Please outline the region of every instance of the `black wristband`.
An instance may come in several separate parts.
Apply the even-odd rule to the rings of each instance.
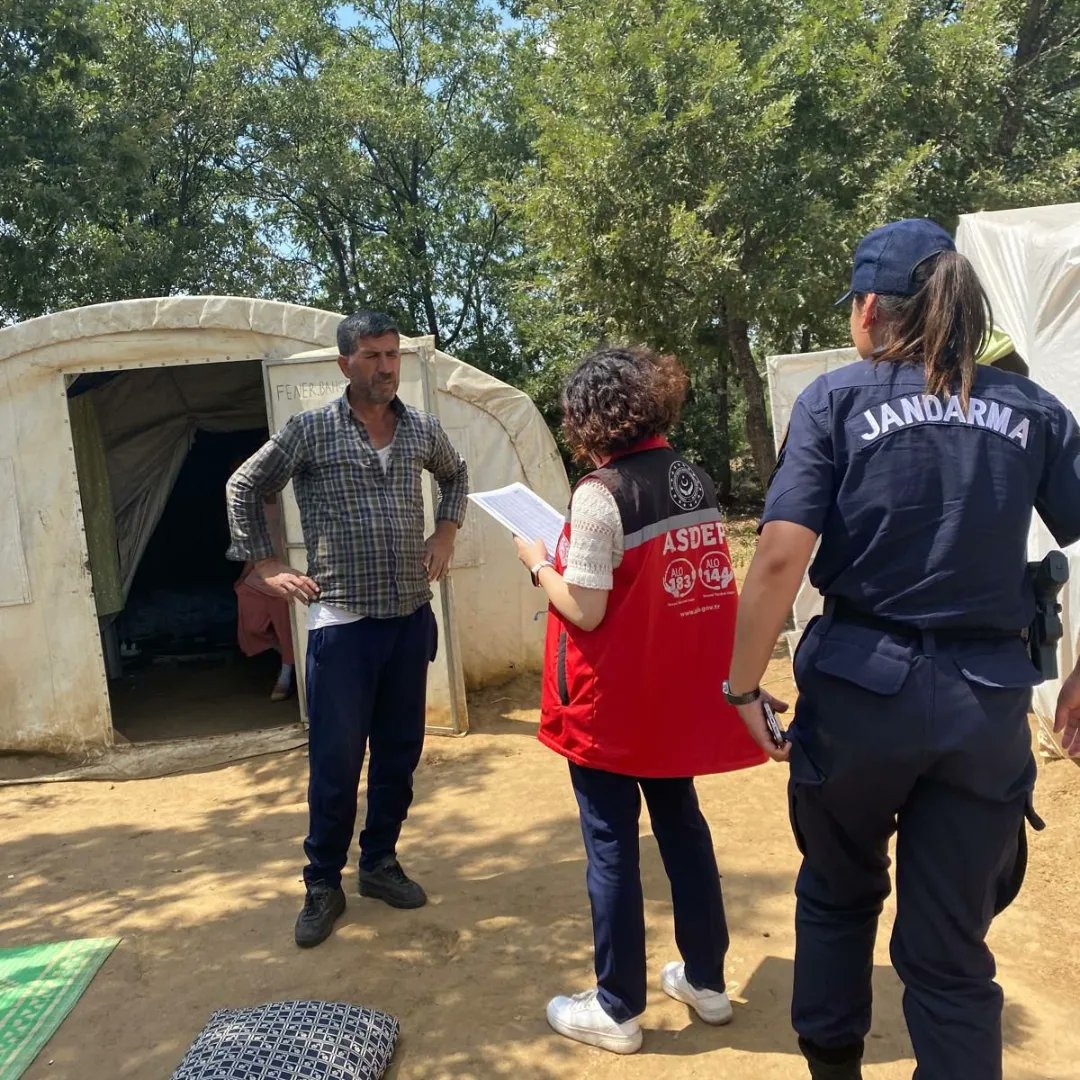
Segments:
[[[726,701],[733,706],[738,706],[752,703],[760,698],[761,694],[760,687],[756,687],[751,691],[741,694],[732,694],[729,682],[725,679],[722,685],[722,691]]]

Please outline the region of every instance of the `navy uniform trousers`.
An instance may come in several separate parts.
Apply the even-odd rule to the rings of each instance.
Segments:
[[[995,964],[985,940],[992,918],[1017,895],[1026,865],[1025,815],[1041,826],[1030,807],[1035,770],[1026,715],[1036,674],[1020,639],[960,639],[955,633],[885,632],[870,621],[851,622],[827,614],[809,627],[795,655],[795,673],[800,692],[794,721],[789,796],[792,827],[804,858],[797,880],[796,951],[792,1020],[798,1035],[820,1047],[838,1048],[860,1045],[871,1023],[871,974],[878,917],[890,887],[887,845],[896,832],[896,916],[890,956],[904,986],[904,1010],[915,1052],[918,1080],[1001,1080],[1001,990],[994,981]]]
[[[370,749],[366,824],[360,835],[360,867],[371,871],[393,855],[413,794],[412,780],[424,743],[427,670],[437,648],[437,626],[429,604],[410,615],[392,618],[370,618],[311,631],[308,636],[306,682],[309,723],[309,834],[303,847],[309,861],[304,871],[305,882],[323,881],[337,888],[355,832],[359,783],[366,749]]]
[[[676,942],[686,966],[686,977],[695,987],[725,991],[724,962],[729,942],[720,882],[709,827],[700,810],[693,779],[637,778],[570,764],[571,778],[578,804],[587,858],[586,882],[591,906],[598,999],[605,1011],[617,1022],[625,1022],[645,1012],[647,985],[645,926],[639,855],[639,820],[643,793],[654,832],[671,889]]]

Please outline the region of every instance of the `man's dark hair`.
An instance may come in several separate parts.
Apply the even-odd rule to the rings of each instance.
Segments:
[[[347,317],[338,325],[336,333],[339,352],[342,356],[351,356],[355,351],[361,339],[380,336],[387,333],[396,333],[400,338],[400,332],[397,325],[391,317],[383,313],[371,310],[361,310]]]
[[[644,347],[607,346],[596,349],[583,360],[567,379],[563,401],[563,433],[570,448],[577,460],[588,461],[590,453],[600,456],[628,448],[648,436],[666,433],[678,419],[688,386],[687,375],[675,357],[661,354]]]

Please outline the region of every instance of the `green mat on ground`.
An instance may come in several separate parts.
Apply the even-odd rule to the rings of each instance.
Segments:
[[[100,967],[118,943],[116,938],[77,940],[0,950],[0,1080],[18,1080],[76,1003]]]

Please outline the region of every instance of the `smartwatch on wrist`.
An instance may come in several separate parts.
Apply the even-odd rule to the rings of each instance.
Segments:
[[[756,687],[751,691],[741,694],[736,694],[732,693],[729,681],[725,679],[722,684],[722,692],[725,699],[731,705],[736,706],[747,705],[759,699],[761,695],[760,687]]]

